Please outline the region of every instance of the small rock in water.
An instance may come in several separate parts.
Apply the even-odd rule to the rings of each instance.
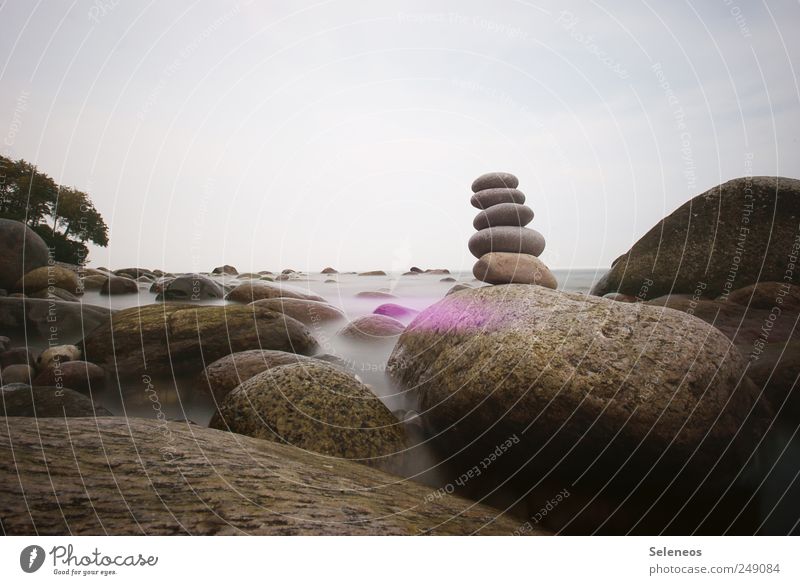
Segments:
[[[84,277],[81,284],[84,290],[100,290],[108,278],[107,276],[101,275],[91,275]]]
[[[304,299],[282,298],[256,300],[253,305],[265,308],[282,313],[297,320],[306,325],[311,325],[338,321],[346,318],[343,312],[332,305],[318,301]]]
[[[461,283],[455,285],[449,289],[445,296],[448,296],[457,292],[464,290],[468,290],[473,288],[470,284]]]
[[[339,332],[339,336],[356,340],[365,341],[377,341],[390,340],[402,333],[405,327],[401,322],[391,317],[384,315],[376,315],[374,314],[361,317],[352,321]]]
[[[331,267],[325,267],[321,272],[321,274],[338,274],[338,271]]]
[[[271,284],[265,281],[248,281],[237,286],[227,294],[226,299],[237,302],[248,303],[262,299],[283,297],[313,300],[325,302],[325,299],[316,295],[308,294],[293,290],[277,285]]]
[[[489,172],[480,176],[473,182],[471,187],[473,192],[476,192],[488,189],[497,188],[515,188],[519,185],[519,181],[517,177],[510,173],[504,172]]]
[[[440,279],[440,282],[456,282],[456,279],[451,277],[448,277]]]
[[[364,272],[357,274],[360,276],[387,276],[386,272],[381,270],[373,270],[375,271],[370,271]]]
[[[387,292],[377,291],[363,291],[356,294],[355,297],[359,298],[378,299],[393,299],[398,298],[392,294]]]
[[[224,289],[219,283],[206,276],[198,274],[191,274],[177,277],[161,285],[162,291],[158,296],[156,300],[189,301],[200,301],[216,299],[222,299],[224,296]],[[155,282],[153,286],[157,286]]]
[[[72,271],[57,265],[50,265],[37,268],[21,277],[15,286],[15,291],[29,294],[37,291],[46,290],[50,287],[57,287],[75,293],[80,289],[77,275]]]
[[[228,265],[223,265],[213,269],[212,274],[221,274],[232,275],[234,276],[238,274],[238,272],[236,268],[232,266]]]
[[[408,307],[392,303],[386,303],[377,307],[373,312],[373,314],[380,315],[384,315],[395,318],[402,317],[406,317],[420,313],[419,311]]]
[[[423,270],[415,266],[412,266],[409,270],[410,273],[422,273],[423,271]]]
[[[100,294],[105,295],[110,295],[125,294],[138,293],[138,284],[136,281],[126,277],[112,276],[107,279],[100,290]]]

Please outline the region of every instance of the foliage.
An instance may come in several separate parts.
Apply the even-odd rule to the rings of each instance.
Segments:
[[[0,217],[24,222],[40,235],[50,247],[54,247],[56,260],[77,264],[84,263],[88,254],[87,241],[105,247],[109,242],[108,227],[86,193],[73,188],[56,184],[52,178],[41,172],[33,165],[21,159],[16,161],[0,156]]]

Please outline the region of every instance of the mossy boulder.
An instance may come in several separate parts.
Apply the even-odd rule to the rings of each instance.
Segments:
[[[733,179],[695,197],[662,220],[613,263],[612,268],[592,289],[592,294],[602,296],[610,292],[619,292],[647,300],[671,293],[691,294],[701,285],[704,297],[712,298],[761,281],[784,281],[792,257],[800,254],[800,180],[781,177],[758,176]],[[798,284],[795,269],[790,282]]]
[[[390,467],[399,462],[406,448],[406,440],[402,425],[373,393],[353,376],[328,363],[312,360],[274,368],[252,377],[226,396],[210,423],[210,428],[229,429],[236,433],[284,443],[335,458],[349,459],[372,465]]]
[[[313,359],[306,356],[283,351],[254,349],[235,353],[225,356],[208,365],[198,377],[198,386],[206,388],[218,404],[233,390],[243,382],[265,371],[276,367]]]
[[[585,469],[612,441],[615,447],[602,453],[618,466],[628,458],[651,465],[656,458],[674,470],[690,460],[697,471],[715,463],[725,449],[744,459],[757,440],[771,412],[745,374],[746,360],[720,331],[700,320],[679,312],[640,303],[621,303],[575,293],[564,293],[533,285],[506,285],[479,288],[451,295],[420,313],[401,336],[388,363],[388,371],[400,386],[418,397],[423,418],[435,431],[450,432],[463,448],[484,434],[499,439],[516,433],[522,440],[515,452],[522,461],[541,453],[546,444],[551,456],[546,465],[565,457],[575,469]],[[626,477],[636,483],[640,469],[626,465]],[[751,414],[756,422],[745,424]]]
[[[76,273],[66,268],[56,265],[50,265],[37,268],[27,273],[18,280],[15,286],[16,291],[30,294],[39,291],[46,290],[51,287],[60,288],[74,294],[80,294],[82,291]]]
[[[227,306],[197,306],[175,303],[164,303],[126,309],[115,314],[108,325],[97,329],[83,340],[83,354],[85,359],[123,377],[160,374],[197,374],[205,365],[231,353],[252,349],[274,349],[303,354],[313,353],[318,345],[310,332],[299,322],[278,313],[252,306],[233,305]]]

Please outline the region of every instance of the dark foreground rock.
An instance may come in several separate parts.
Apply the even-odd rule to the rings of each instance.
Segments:
[[[600,296],[610,292],[620,292],[646,300],[672,293],[691,294],[702,284],[704,297],[712,298],[761,281],[783,281],[800,253],[800,180],[781,177],[746,177],[729,181],[695,197],[662,220],[612,264],[612,269],[592,288],[592,294]],[[790,273],[790,281],[797,284],[797,269]]]
[[[165,303],[125,309],[115,314],[108,325],[98,328],[83,340],[83,354],[85,359],[123,377],[147,375],[195,374],[201,371],[205,365],[231,353],[252,349],[273,349],[303,354],[313,353],[317,346],[316,340],[302,324],[288,316],[255,306],[230,305],[226,306],[196,306],[187,304]]]
[[[733,291],[717,300],[704,300],[686,295],[670,295],[652,300],[646,303],[662,306],[692,315],[712,325],[730,339],[749,362],[748,376],[763,390],[764,396],[776,411],[783,409],[786,414],[797,418],[799,399],[796,380],[800,372],[800,356],[798,352],[800,341],[800,307],[798,301],[799,287],[782,283],[766,282]]]
[[[48,263],[49,253],[47,246],[43,239],[25,224],[8,219],[0,218],[0,289],[12,290],[15,285],[23,275]]]
[[[10,388],[5,387],[0,390],[0,417],[27,417],[50,418],[104,416],[112,415],[105,408],[95,405],[90,398],[69,388],[50,386],[43,386],[15,385]]]
[[[324,458],[289,446],[180,423],[166,423],[153,420],[112,418],[31,421],[23,418],[4,421],[0,426],[0,516],[5,534],[76,535],[264,534],[269,535],[317,534],[389,535],[432,534],[511,534],[518,528],[519,521],[501,516],[497,510],[446,494],[430,502],[431,489],[362,465]]]
[[[23,298],[0,297],[0,331],[25,338],[33,342],[54,341],[63,344],[74,343],[101,325],[107,322],[114,311],[108,308],[73,302]]]
[[[584,526],[626,526],[646,514],[653,495],[669,488],[689,489],[728,484],[752,452],[773,413],[745,374],[746,360],[720,331],[689,315],[640,303],[622,303],[527,285],[506,285],[480,288],[451,295],[421,313],[402,334],[388,363],[389,371],[401,388],[417,396],[424,423],[441,438],[435,444],[442,457],[463,456],[460,466],[476,465],[510,437],[519,439],[492,470],[506,469],[517,502],[537,487],[555,493],[579,479],[583,494],[611,508],[563,506],[561,511],[583,517]],[[640,502],[650,500],[646,506],[609,518],[618,504]],[[685,502],[685,493],[667,502]],[[703,477],[713,469],[720,473],[712,478]]]

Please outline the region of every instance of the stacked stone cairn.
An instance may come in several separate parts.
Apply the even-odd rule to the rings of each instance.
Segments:
[[[534,284],[553,289],[557,289],[557,281],[549,269],[538,257],[546,247],[544,237],[538,231],[524,227],[534,219],[534,212],[524,204],[526,195],[517,188],[519,182],[516,176],[503,172],[492,172],[480,176],[473,182],[471,204],[480,211],[472,222],[477,231],[470,239],[468,245],[470,251],[478,260],[472,270],[476,279],[492,284]]]

